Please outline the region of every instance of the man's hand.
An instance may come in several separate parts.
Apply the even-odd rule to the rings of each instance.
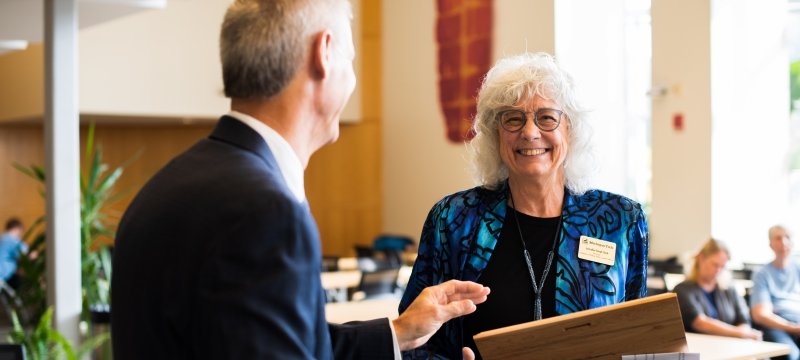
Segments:
[[[476,310],[476,305],[486,301],[490,289],[474,282],[451,280],[444,283],[424,289],[420,294],[397,319],[392,320],[396,333],[399,345],[401,350],[408,350],[421,346],[446,322],[454,318],[472,313]]]

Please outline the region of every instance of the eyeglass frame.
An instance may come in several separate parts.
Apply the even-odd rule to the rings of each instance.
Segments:
[[[522,131],[527,123],[529,114],[533,115],[534,124],[540,131],[549,132],[557,130],[562,122],[562,118],[565,114],[563,110],[543,107],[533,111],[525,111],[519,108],[506,108],[496,111],[495,118],[500,125],[500,127],[509,132],[514,133]],[[505,125],[501,118],[505,114],[512,111],[522,113],[525,119],[518,129],[514,130],[509,130]],[[543,110],[553,111],[558,113],[558,117],[556,120],[556,126],[551,129],[544,129],[540,126],[538,113]]]

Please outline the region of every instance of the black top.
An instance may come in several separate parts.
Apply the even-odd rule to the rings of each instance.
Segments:
[[[546,264],[548,252],[552,249],[560,217],[550,218],[537,218],[518,212],[513,217],[513,209],[509,206],[500,237],[487,265],[478,280],[481,284],[490,288],[491,293],[486,302],[477,306],[477,310],[464,318],[464,343],[475,351],[476,357],[481,359],[472,337],[478,333],[502,327],[533,321],[535,297],[528,269],[524,259],[523,248],[516,223],[516,217],[520,222],[520,227],[528,250],[531,254],[537,285],[540,281]],[[555,298],[556,258],[554,258],[542,291],[542,317],[547,318],[558,315],[555,311]]]
[[[733,286],[722,290],[718,285],[710,294],[704,291],[695,281],[687,280],[674,287],[673,291],[677,294],[684,326],[686,331],[695,332],[700,332],[691,325],[697,317],[701,314],[735,326],[742,324],[749,324],[749,313],[748,308],[741,296],[740,297]]]

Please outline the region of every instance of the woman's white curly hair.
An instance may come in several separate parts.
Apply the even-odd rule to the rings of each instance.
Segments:
[[[572,77],[561,68],[550,54],[539,52],[537,53],[526,53],[501,59],[487,73],[478,95],[477,113],[474,120],[473,130],[476,134],[469,146],[475,180],[484,187],[495,189],[508,178],[508,170],[500,157],[499,148],[499,128],[496,118],[497,110],[504,107],[513,106],[536,95],[552,100],[559,104],[569,120],[561,125],[569,125],[569,148],[563,169],[566,181],[566,186],[572,193],[581,194],[590,189],[589,178],[594,167],[591,145],[592,130],[586,122],[587,111],[578,105]]]

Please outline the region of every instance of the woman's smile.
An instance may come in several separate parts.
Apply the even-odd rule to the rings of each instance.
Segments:
[[[526,156],[536,156],[544,154],[550,150],[546,148],[533,148],[531,149],[518,149],[516,152],[521,155]]]

